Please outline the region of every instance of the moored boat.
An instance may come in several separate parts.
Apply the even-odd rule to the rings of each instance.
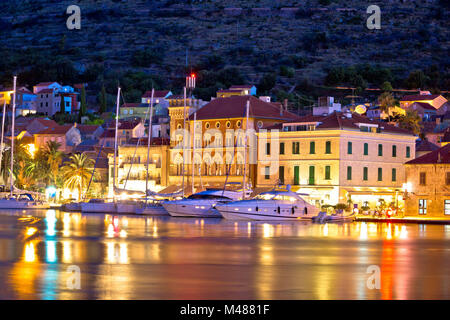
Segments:
[[[218,204],[216,208],[224,218],[234,220],[276,221],[284,221],[309,220],[319,212],[319,209],[309,203],[297,194],[289,190],[284,190],[280,191],[275,190],[267,192],[261,193],[253,199],[247,200],[235,201],[223,204]]]

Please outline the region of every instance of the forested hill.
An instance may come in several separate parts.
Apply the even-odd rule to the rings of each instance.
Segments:
[[[119,79],[123,85],[128,100],[133,100],[152,86],[176,88],[182,84],[186,68],[199,74],[197,95],[207,97],[217,89],[235,83],[259,83],[261,93],[270,93],[279,98],[291,94],[305,95],[310,86],[321,85],[335,86],[347,84],[359,88],[378,86],[385,81],[390,81],[394,87],[416,87],[449,90],[449,14],[448,0],[397,0],[373,1],[327,0],[294,1],[288,0],[258,0],[248,1],[226,0],[139,0],[131,1],[109,0],[102,1],[88,0],[12,0],[2,2],[0,50],[0,84],[8,85],[12,72],[19,72],[21,83],[31,85],[37,82],[57,80],[65,83],[90,82],[89,90],[98,90],[103,83],[112,94]],[[68,30],[66,26],[66,8],[73,4],[81,7],[81,30]],[[381,7],[381,30],[367,30],[367,7],[373,3]]]

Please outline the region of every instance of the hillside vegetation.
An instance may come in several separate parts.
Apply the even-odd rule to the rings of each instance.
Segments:
[[[199,75],[197,96],[207,98],[220,88],[239,83],[259,84],[259,93],[272,95],[279,100],[286,98],[298,106],[310,104],[325,86],[349,85],[361,90],[367,87],[378,87],[385,81],[391,82],[394,87],[411,88],[428,88],[434,91],[449,89],[449,13],[448,1],[431,0],[423,1],[406,0],[374,1],[322,0],[314,1],[264,0],[247,1],[227,0],[149,0],[145,1],[45,0],[11,0],[2,4],[0,51],[0,84],[9,85],[12,73],[19,73],[21,85],[56,80],[64,83],[89,82],[89,94],[97,94],[104,84],[111,103],[118,81],[123,86],[127,101],[136,101],[142,92],[152,87],[178,89],[183,85],[186,72],[194,71]],[[73,3],[81,7],[81,30],[67,30],[65,9]],[[367,7],[374,3],[381,7],[381,30],[366,29]]]

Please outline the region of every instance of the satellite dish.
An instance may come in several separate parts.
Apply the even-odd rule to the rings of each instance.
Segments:
[[[359,114],[363,114],[367,111],[367,107],[363,105],[359,105],[355,108],[355,112]]]

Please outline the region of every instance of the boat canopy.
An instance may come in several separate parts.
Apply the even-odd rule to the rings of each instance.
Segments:
[[[297,193],[290,191],[277,191],[273,190],[273,191],[264,192],[256,196],[255,199],[262,200],[281,200],[296,201],[303,200]]]

